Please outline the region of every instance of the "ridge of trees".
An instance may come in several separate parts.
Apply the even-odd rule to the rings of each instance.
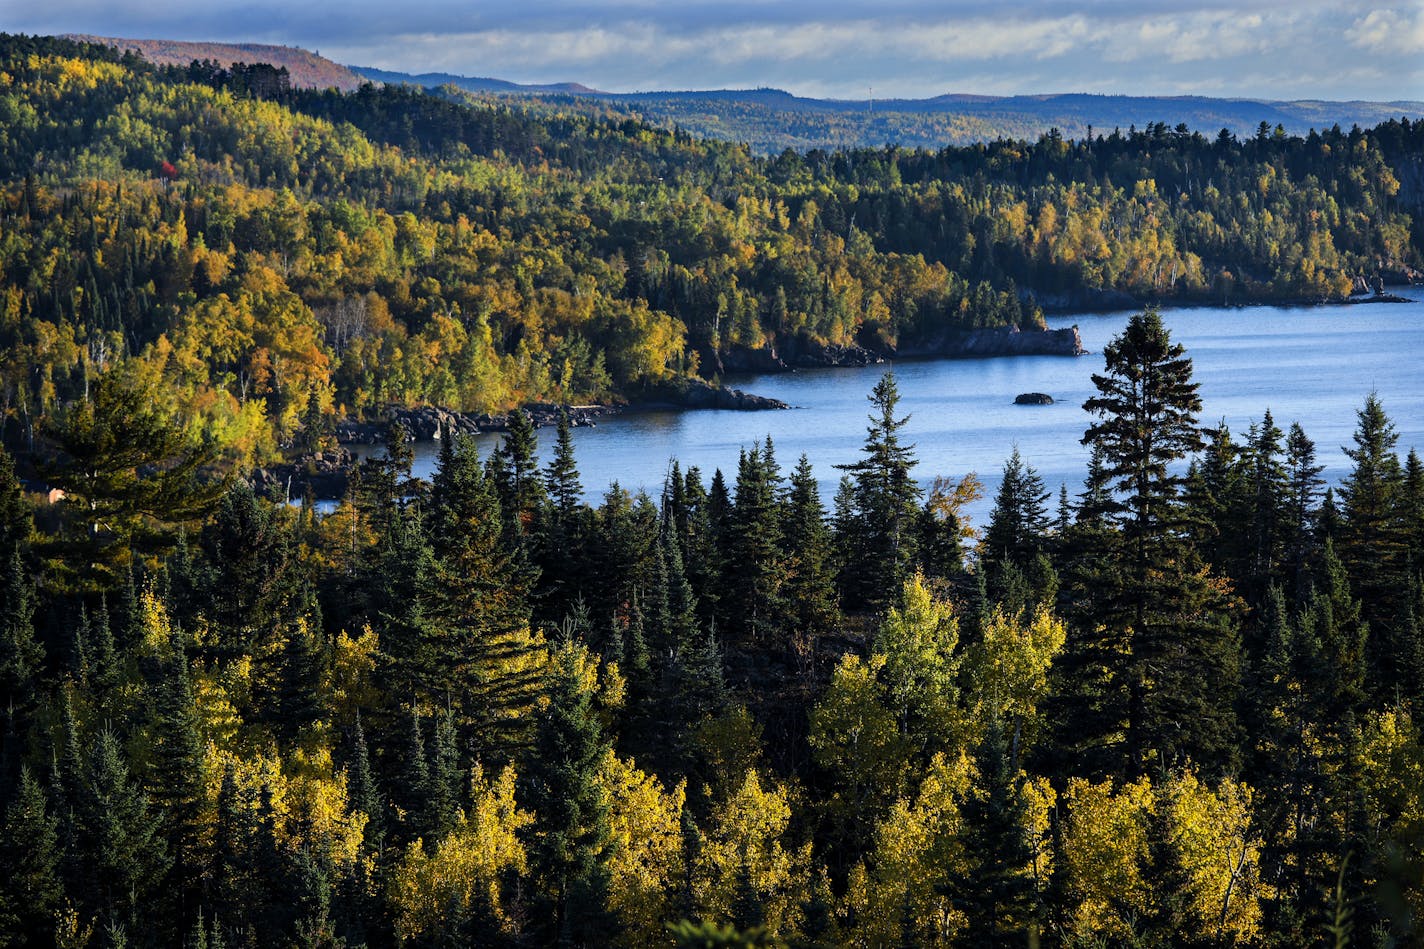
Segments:
[[[343,93],[292,89],[276,69],[203,63],[159,69],[129,54],[63,39],[0,36],[0,229],[0,386],[7,444],[27,450],[93,376],[121,363],[153,382],[153,399],[227,457],[248,462],[319,441],[334,417],[374,413],[392,402],[491,412],[534,401],[571,403],[628,398],[690,373],[715,378],[725,361],[812,352],[825,345],[860,344],[885,352],[983,326],[1040,326],[1039,302],[1089,301],[1101,293],[1212,303],[1341,299],[1363,279],[1421,264],[1418,201],[1405,166],[1419,154],[1424,124],[1392,121],[1372,130],[1209,138],[1161,125],[1068,141],[1057,135],[939,150],[866,149],[753,158],[745,149],[635,122],[394,87]]]

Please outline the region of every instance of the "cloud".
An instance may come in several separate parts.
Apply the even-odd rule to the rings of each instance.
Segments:
[[[1344,34],[1352,46],[1374,52],[1411,55],[1424,53],[1424,9],[1417,9],[1411,13],[1388,9],[1371,10],[1367,15],[1356,20]]]
[[[878,96],[926,96],[948,91],[1023,92],[1077,91],[1165,94],[1213,89],[1225,94],[1290,98],[1424,98],[1424,11],[1392,8],[1362,11],[1354,0],[1195,0],[881,0],[871,16],[862,0],[681,0],[523,0],[519,3],[471,3],[466,0],[343,0],[312,0],[300,5],[277,0],[211,0],[181,8],[144,0],[48,0],[11,16],[9,28],[35,32],[79,31],[123,36],[247,40],[307,46],[341,61],[412,72],[440,71],[532,82],[573,80],[616,91],[776,85],[803,94],[862,98],[872,84]],[[1340,52],[1351,47],[1369,52],[1369,69]]]

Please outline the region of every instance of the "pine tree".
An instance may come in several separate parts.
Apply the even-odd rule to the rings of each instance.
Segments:
[[[358,714],[351,737],[347,768],[348,778],[348,796],[352,807],[366,814],[368,819],[363,837],[363,844],[369,852],[378,853],[383,849],[386,829],[384,799],[373,772],[363,726]]]
[[[279,660],[276,689],[270,708],[277,735],[285,742],[294,742],[302,732],[321,717],[320,689],[323,669],[322,647],[318,640],[319,621],[311,624],[304,619],[292,625],[283,638],[277,655]]]
[[[561,411],[553,455],[544,473],[545,500],[539,509],[534,547],[541,583],[538,592],[539,612],[546,621],[555,622],[565,617],[590,583],[586,549],[591,531],[588,510],[582,503],[583,493],[573,447],[570,422],[566,413]]]
[[[1282,430],[1276,426],[1271,413],[1267,410],[1258,426],[1253,428],[1248,450],[1250,511],[1249,556],[1249,573],[1245,592],[1249,603],[1259,604],[1268,585],[1275,580],[1283,556],[1284,506],[1287,496],[1287,470],[1282,458]]]
[[[0,655],[0,708],[13,708],[24,712],[33,708],[45,652],[35,636],[34,622],[35,598],[34,582],[25,567],[18,545],[12,545],[6,553],[5,573],[0,582]]]
[[[490,460],[492,477],[505,521],[505,533],[511,548],[524,548],[535,518],[546,500],[545,486],[538,470],[537,457],[537,434],[531,418],[525,411],[517,409],[508,414],[507,430],[500,448],[493,453]]]
[[[895,418],[900,397],[893,373],[887,371],[868,397],[873,406],[861,461],[837,467],[851,475],[853,487],[837,540],[843,551],[842,589],[847,601],[880,608],[896,597],[918,556],[915,530],[921,491],[912,474],[914,466],[913,445],[901,444],[900,434],[910,417]]]
[[[27,542],[31,529],[32,516],[29,505],[24,498],[12,456],[0,444],[0,551],[5,553]]]
[[[1104,511],[1123,535],[1112,556],[1123,585],[1096,619],[1101,627],[1126,639],[1119,647],[1127,659],[1113,698],[1126,722],[1124,769],[1138,775],[1153,766],[1191,759],[1209,771],[1229,767],[1236,736],[1233,706],[1239,649],[1224,600],[1195,554],[1181,539],[1189,520],[1178,495],[1183,478],[1169,466],[1204,445],[1196,419],[1201,403],[1183,347],[1173,342],[1155,309],[1132,317],[1123,333],[1105,348],[1106,373],[1092,376],[1099,393],[1084,404],[1096,419],[1082,439],[1101,454],[1102,472],[1114,492],[1103,500]]]
[[[396,785],[404,812],[404,833],[409,840],[418,837],[433,841],[436,826],[432,819],[431,794],[431,778],[419,712],[413,705],[406,711],[407,727],[404,745],[401,755],[399,777]]]
[[[452,713],[447,711],[437,718],[432,738],[429,759],[429,783],[427,824],[434,829],[435,836],[443,835],[454,823],[467,776],[461,765],[456,729]]]
[[[224,658],[252,652],[259,638],[292,616],[295,565],[291,534],[273,506],[259,501],[248,484],[239,482],[219,500],[213,523],[202,532],[200,543],[207,575],[200,577],[202,610],[215,626],[220,650]]]
[[[727,582],[734,631],[748,642],[760,644],[774,637],[782,609],[781,584],[784,570],[781,560],[781,509],[776,494],[774,461],[758,447],[743,453],[739,461],[731,526]]]
[[[5,809],[4,822],[0,827],[0,865],[5,869],[0,875],[0,946],[42,945],[53,939],[55,920],[63,902],[64,891],[59,872],[61,852],[57,820],[51,814],[44,790],[28,768],[21,768],[16,796]]]
[[[613,920],[607,906],[609,879],[605,854],[609,832],[606,802],[597,782],[598,768],[609,746],[603,735],[582,669],[591,657],[579,644],[567,641],[557,647],[550,663],[547,704],[537,715],[535,738],[525,775],[528,805],[536,816],[536,834],[531,855],[542,885],[541,898],[549,902],[543,925],[545,940],[576,946],[603,944],[612,934]]]
[[[784,511],[783,530],[786,571],[782,594],[788,611],[787,624],[792,635],[793,650],[801,657],[804,665],[814,659],[818,637],[832,630],[838,618],[832,559],[831,537],[816,481],[808,458],[803,453],[790,479],[790,488]]]
[[[105,729],[97,736],[86,757],[75,803],[76,851],[81,855],[79,879],[75,881],[74,894],[91,915],[100,916],[105,922],[133,927],[139,923],[143,909],[157,902],[158,888],[170,861],[158,816],[151,811],[146,795],[131,777],[114,733]]]
[[[579,476],[572,439],[571,425],[567,413],[562,411],[559,415],[554,452],[545,473],[545,481],[547,494],[562,517],[567,518],[581,504],[583,492]]]
[[[992,713],[976,756],[981,785],[965,804],[963,815],[972,869],[954,889],[968,916],[968,940],[979,946],[1017,946],[1023,942],[1032,918],[1032,882],[1027,871],[1032,859],[1025,834],[1026,809],[1020,788],[1021,779],[998,713]]]
[[[1004,600],[1007,586],[1004,579],[1005,569],[1012,569],[1023,575],[1034,569],[1039,556],[1046,551],[1048,542],[1047,491],[1041,478],[1032,466],[1025,465],[1016,446],[1003,467],[1003,476],[984,538],[981,562],[991,583],[991,598]]]
[[[150,389],[153,384],[134,369],[114,367],[92,381],[89,398],[73,404],[57,416],[51,434],[53,451],[42,468],[46,479],[66,492],[63,508],[66,518],[51,561],[53,581],[82,589],[108,588],[121,581],[134,556],[157,556],[171,548],[179,526],[204,518],[225,490],[224,483],[207,481],[201,472],[215,459],[215,446],[196,442],[163,408],[166,401]]]
[[[1376,394],[1372,393],[1358,414],[1358,424],[1353,439],[1356,447],[1344,449],[1355,465],[1341,485],[1340,496],[1344,531],[1339,543],[1339,555],[1349,572],[1351,584],[1364,602],[1364,619],[1370,626],[1372,637],[1369,665],[1372,678],[1381,690],[1395,690],[1400,684],[1398,672],[1399,648],[1397,622],[1403,611],[1403,596],[1407,588],[1405,540],[1397,517],[1405,480],[1394,450],[1398,437]]]
[[[177,918],[186,918],[199,898],[202,879],[208,868],[209,856],[202,840],[206,793],[203,781],[204,750],[198,730],[198,717],[185,653],[179,649],[176,654],[161,660],[156,681],[150,686],[156,697],[154,719],[150,731],[154,751],[153,764],[146,778],[149,795],[163,813],[168,852],[173,856],[171,894],[176,902]]]

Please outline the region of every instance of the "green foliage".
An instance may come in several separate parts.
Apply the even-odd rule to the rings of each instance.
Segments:
[[[1418,261],[1392,169],[1418,151],[1418,126],[1213,143],[1157,127],[1091,141],[754,157],[642,124],[384,88],[344,95],[295,91],[259,67],[155,70],[134,57],[60,40],[0,36],[0,413],[10,454],[0,454],[0,942],[72,945],[662,945],[1309,944],[1344,928],[1416,944],[1424,900],[1416,859],[1424,809],[1419,671],[1424,668],[1424,463],[1398,457],[1393,425],[1375,397],[1365,401],[1345,483],[1326,491],[1311,439],[1265,415],[1242,436],[1201,430],[1190,362],[1155,312],[1133,318],[1097,377],[1086,484],[1050,521],[1034,469],[1012,456],[980,549],[963,510],[977,482],[919,484],[892,375],[878,383],[862,458],[847,467],[829,523],[806,459],[784,478],[769,440],[747,448],[732,479],[670,464],[658,500],[619,488],[586,503],[566,416],[549,467],[536,471],[531,419],[517,412],[493,457],[446,432],[433,485],[411,478],[407,434],[392,426],[385,456],[365,459],[335,512],[287,508],[222,475],[287,450],[327,450],[336,419],[421,402],[477,411],[644,395],[677,377],[768,346],[787,359],[825,344],[916,346],[974,326],[1036,322],[1021,296],[1116,289],[1181,300],[1334,296],[1345,273]],[[33,513],[18,475],[39,473],[67,494]]]

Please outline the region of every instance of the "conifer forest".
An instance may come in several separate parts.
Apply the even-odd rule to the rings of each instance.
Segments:
[[[1030,460],[1011,453],[984,524],[965,513],[975,485],[920,469],[893,370],[868,392],[856,461],[822,472],[763,439],[710,470],[649,458],[660,491],[585,490],[568,415],[540,430],[522,406],[637,403],[651,392],[717,380],[720,360],[795,346],[894,348],[972,329],[1041,326],[1048,301],[1113,293],[1166,304],[1341,301],[1362,281],[1424,267],[1424,121],[1237,139],[1163,127],[946,148],[788,152],[772,157],[636,122],[392,86],[317,93],[262,65],[159,67],[111,48],[43,37],[0,37],[0,947],[677,946],[1409,947],[1424,942],[1424,465],[1363,381],[1346,477],[1327,481],[1309,431],[1266,410],[1238,434],[1206,421],[1191,359],[1157,306],[1144,306],[1094,361],[1081,438],[1093,459],[1073,488],[1052,496]],[[333,450],[339,422],[378,419],[390,405],[508,414],[498,449],[445,430],[433,477],[414,478],[408,434],[392,425],[331,507],[265,495],[252,469]]]

